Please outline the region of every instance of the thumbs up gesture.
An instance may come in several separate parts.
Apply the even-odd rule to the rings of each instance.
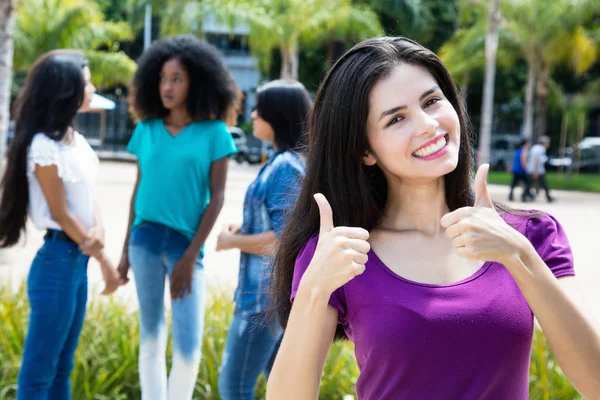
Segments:
[[[334,226],[332,209],[326,198],[320,193],[314,196],[320,212],[320,227],[318,243],[311,262],[302,278],[302,284],[315,285],[324,290],[329,294],[345,284],[356,276],[363,273],[368,259],[367,253],[371,250],[368,242],[369,232],[362,228],[354,227]]]
[[[475,260],[500,262],[505,265],[515,256],[528,239],[507,224],[496,211],[488,192],[486,180],[489,169],[489,164],[484,164],[479,167],[474,182],[475,202],[473,207],[464,207],[444,215],[441,220],[441,224],[446,230],[446,236],[451,240],[457,254],[462,257]]]

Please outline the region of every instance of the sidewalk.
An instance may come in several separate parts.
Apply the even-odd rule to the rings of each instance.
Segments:
[[[548,204],[542,200],[532,203],[509,202],[508,205],[518,208],[536,208],[549,212],[559,220],[569,236],[575,257],[575,267],[579,282],[599,323],[600,321],[600,241],[597,232],[597,227],[600,222],[600,194],[574,192],[552,191],[558,202]],[[239,252],[234,250],[217,253],[214,249],[217,235],[222,225],[233,222],[241,222],[243,200],[246,188],[257,174],[260,167],[230,162],[225,203],[214,230],[209,236],[205,248],[205,265],[207,284],[220,286],[233,293],[237,280]],[[103,213],[106,232],[106,251],[116,265],[118,263],[124,238],[130,198],[136,174],[135,164],[115,161],[103,161],[100,166],[98,185],[98,201]],[[21,246],[0,253],[0,278],[5,282],[10,281],[16,288],[27,275],[28,268],[37,250],[42,242],[42,234],[29,225],[27,238]],[[116,296],[134,309],[138,307],[133,279],[127,286],[119,289]],[[90,291],[99,292],[102,288],[102,281],[96,261],[91,261],[89,269]],[[507,186],[489,185],[490,193],[493,199],[502,202],[507,202],[508,190]],[[521,193],[517,188],[517,199]]]

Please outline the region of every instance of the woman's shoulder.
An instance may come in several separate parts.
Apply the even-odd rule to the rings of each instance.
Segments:
[[[28,154],[28,158],[33,161],[58,159],[60,157],[61,153],[65,146],[65,144],[51,138],[43,132],[41,132],[34,135],[30,144]]]
[[[163,124],[163,120],[160,118],[147,118],[149,119],[144,119],[139,121],[136,126],[136,128],[140,128],[144,129],[151,130],[155,129],[159,127]]]
[[[58,148],[61,143],[51,138],[46,134],[42,132],[39,132],[34,135],[31,142],[31,148]]]
[[[226,124],[222,120],[214,119],[216,120],[202,119],[192,121],[186,128],[185,127],[186,131],[190,131],[196,135],[190,137],[201,138],[204,140],[207,138],[216,138],[221,137],[226,135],[230,135],[229,130]]]
[[[304,171],[305,167],[305,161],[303,156],[295,152],[287,150],[289,151],[280,152],[273,155],[273,159],[272,164],[273,168],[287,168],[298,171]]]
[[[551,214],[547,212],[535,209],[527,210],[507,210],[500,213],[505,222],[525,236],[535,245],[535,242],[544,242],[551,236],[556,233],[563,230],[562,226],[558,220]]]

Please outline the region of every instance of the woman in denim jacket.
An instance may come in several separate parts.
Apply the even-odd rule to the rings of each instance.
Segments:
[[[268,375],[282,335],[279,326],[272,327],[265,315],[267,305],[271,257],[283,227],[286,213],[294,203],[305,171],[304,160],[300,152],[304,123],[310,108],[310,98],[305,88],[299,82],[278,80],[260,87],[257,92],[257,108],[252,114],[254,135],[260,139],[273,142],[275,151],[246,192],[242,226],[228,225],[218,236],[217,250],[240,249],[241,253],[238,287],[235,293],[235,311],[227,338],[219,380],[219,391],[222,399],[253,399],[255,383],[262,372]]]

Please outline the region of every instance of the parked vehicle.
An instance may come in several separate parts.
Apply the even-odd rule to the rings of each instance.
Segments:
[[[237,147],[238,151],[232,158],[239,163],[247,162],[250,164],[257,164],[266,160],[273,152],[272,144],[260,140],[252,136],[247,136],[243,130],[238,127],[229,127],[230,131]]]
[[[547,165],[547,169],[552,170],[556,170],[562,167],[567,170],[572,169],[578,169],[582,172],[600,172],[600,137],[584,137],[581,142],[573,147],[566,147],[564,157],[561,157],[556,153],[550,156]],[[580,152],[579,161],[575,162],[575,153],[578,148]]]
[[[494,170],[506,171],[510,168],[512,161],[514,152],[517,146],[522,139],[521,135],[503,134],[492,135],[492,137],[490,160],[490,167]]]

